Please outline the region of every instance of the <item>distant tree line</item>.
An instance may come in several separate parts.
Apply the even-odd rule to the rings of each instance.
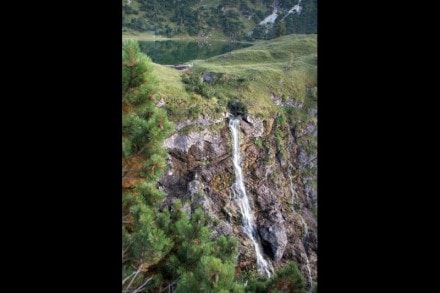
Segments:
[[[305,0],[301,2],[302,9],[301,14],[291,14],[280,24],[281,19],[286,14],[280,14],[274,25],[268,28],[257,26],[261,21],[273,11],[273,0],[219,0],[217,6],[209,7],[197,0],[132,0],[140,4],[138,9],[133,5],[123,5],[123,28],[139,31],[151,31],[159,35],[171,36],[182,34],[205,36],[214,31],[219,31],[231,39],[270,39],[284,34],[301,33],[317,33],[317,0]],[[277,5],[286,12],[296,4],[298,0],[279,0]],[[253,27],[254,29],[252,35],[248,35]]]

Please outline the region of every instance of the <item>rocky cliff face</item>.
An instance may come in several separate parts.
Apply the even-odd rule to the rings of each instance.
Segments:
[[[309,260],[312,280],[317,280],[317,227],[316,210],[317,206],[316,175],[316,148],[311,146],[311,140],[316,140],[317,127],[316,122],[316,109],[309,111],[310,118],[307,122],[290,125],[283,141],[284,145],[277,145],[275,137],[276,124],[274,118],[260,119],[252,116],[240,121],[241,133],[240,147],[243,159],[242,165],[247,193],[255,218],[258,231],[266,258],[271,260],[275,269],[292,260],[297,262],[306,280],[308,279],[307,259]],[[226,114],[222,119],[213,120],[205,119],[198,126],[197,131],[184,131],[192,122],[187,122],[172,136],[166,140],[165,144],[169,151],[169,168],[159,183],[168,193],[168,201],[178,198],[190,199],[193,204],[184,206],[189,214],[196,204],[201,205],[213,220],[213,236],[234,234],[239,240],[239,250],[238,269],[256,269],[256,260],[254,248],[250,240],[242,230],[241,214],[234,200],[231,189],[235,177],[231,154],[231,135],[228,128],[228,118]]]

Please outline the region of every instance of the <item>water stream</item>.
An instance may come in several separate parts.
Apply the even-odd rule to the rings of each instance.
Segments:
[[[246,192],[244,184],[241,166],[241,159],[239,145],[240,147],[240,120],[232,117],[229,122],[229,127],[231,131],[232,135],[233,164],[235,173],[235,181],[232,186],[232,190],[241,212],[244,232],[249,236],[254,246],[256,254],[258,271],[262,274],[270,277],[273,271],[273,269],[271,265],[263,256],[257,232],[255,226],[252,212]]]
[[[292,7],[288,12],[281,20],[283,20],[289,15],[293,13],[297,13],[299,15],[301,13],[302,7],[300,5],[302,0],[299,0],[297,4]]]
[[[273,5],[274,7],[273,12],[258,24],[260,25],[264,25],[270,23],[274,23],[276,19],[278,16],[278,4],[276,0],[275,0]]]

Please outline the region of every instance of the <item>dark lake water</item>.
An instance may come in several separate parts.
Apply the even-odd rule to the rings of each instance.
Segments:
[[[205,59],[237,49],[244,48],[250,46],[251,44],[242,43],[220,42],[212,42],[206,43],[190,41],[182,41],[169,40],[165,41],[138,41],[142,52],[150,57],[153,62],[165,65],[178,64],[184,63],[196,59]]]

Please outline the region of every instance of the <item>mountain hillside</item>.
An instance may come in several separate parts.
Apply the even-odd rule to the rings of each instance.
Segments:
[[[123,33],[128,34],[150,33],[168,37],[187,36],[241,40],[270,39],[288,34],[304,34],[317,33],[317,0],[123,0],[122,8],[123,24]]]
[[[238,252],[235,275],[240,284],[246,284],[249,277],[258,275],[258,251],[254,249],[253,238],[245,231],[246,215],[241,205],[244,195],[236,192],[238,176],[234,158],[240,151],[243,176],[242,188],[246,190],[250,210],[254,220],[252,236],[260,241],[261,254],[275,271],[286,268],[292,261],[297,264],[310,292],[317,286],[317,122],[317,35],[289,35],[271,40],[258,42],[254,45],[204,60],[193,60],[193,67],[181,71],[154,63],[154,70],[159,79],[159,88],[156,96],[157,107],[166,110],[168,117],[175,125],[174,132],[164,140],[168,155],[166,171],[159,181],[160,188],[168,195],[164,204],[169,206],[178,199],[188,203],[183,207],[190,216],[200,206],[210,220],[211,239],[223,236],[238,238]],[[239,142],[235,146],[232,134],[239,132]],[[303,292],[285,289],[280,285],[277,292]],[[246,292],[257,292],[250,287],[246,287]]]

